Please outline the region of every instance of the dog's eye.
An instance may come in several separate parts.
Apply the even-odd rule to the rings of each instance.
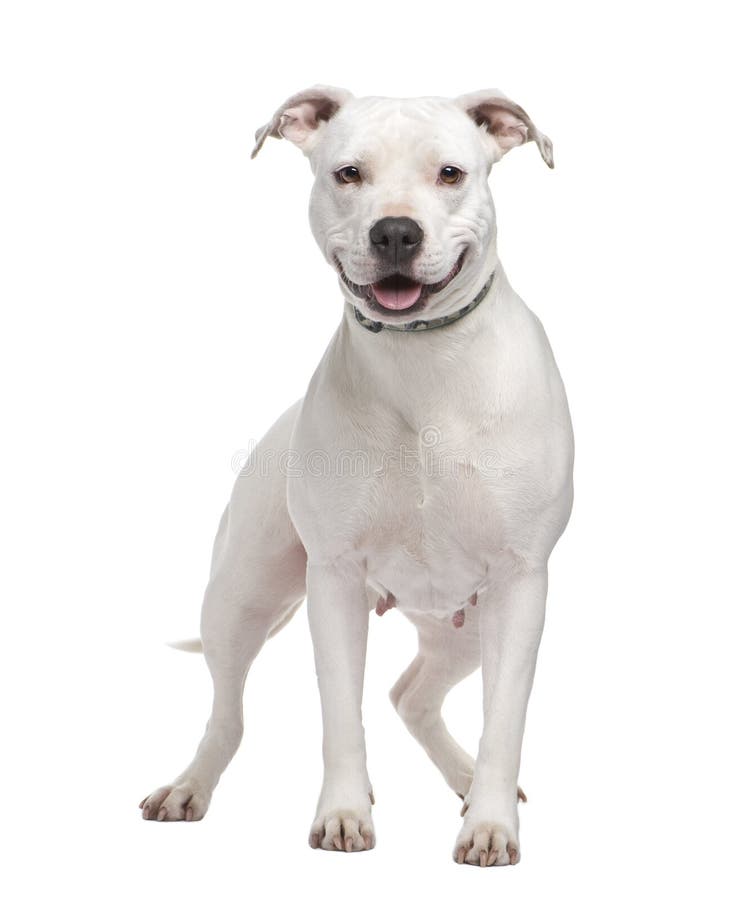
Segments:
[[[359,183],[361,180],[361,175],[358,169],[353,166],[345,166],[335,172],[336,181],[340,184],[344,184]]]
[[[444,166],[439,173],[439,179],[442,183],[452,185],[460,182],[464,176],[464,172],[456,166]]]

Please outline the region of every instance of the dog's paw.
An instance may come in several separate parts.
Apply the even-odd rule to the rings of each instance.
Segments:
[[[456,863],[483,866],[494,866],[515,865],[520,860],[520,853],[518,839],[514,831],[504,826],[491,822],[465,822],[454,845],[453,857]]]
[[[144,819],[158,821],[196,821],[203,818],[208,808],[211,795],[192,780],[187,780],[171,785],[167,785],[158,789],[143,799],[139,805]]]
[[[309,844],[313,849],[336,850],[348,852],[370,850],[375,846],[375,835],[370,813],[361,813],[355,810],[341,809],[331,811],[318,815],[312,825],[309,837]]]

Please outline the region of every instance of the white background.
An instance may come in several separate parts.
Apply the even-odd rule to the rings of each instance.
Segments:
[[[7,2],[0,18],[0,142],[3,624],[3,878],[12,897],[235,897],[296,896],[570,897],[740,896],[741,478],[740,110],[737,29],[722,3],[343,3]],[[287,95],[316,82],[339,84],[359,94],[452,95],[495,85],[523,105],[555,143],[556,169],[549,172],[532,144],[511,154],[493,172],[502,259],[510,280],[546,325],[568,390],[577,437],[574,517],[553,556],[548,620],[528,719],[521,782],[531,800],[522,811],[523,862],[513,869],[484,871],[453,865],[450,855],[459,826],[459,803],[396,717],[386,693],[415,651],[414,629],[396,612],[371,622],[365,708],[378,844],[373,854],[313,853],[306,842],[321,777],[319,706],[305,611],[260,655],[247,682],[245,740],[200,824],[160,825],[140,820],[137,801],[186,766],[207,718],[211,685],[202,659],[165,648],[165,641],[195,635],[213,535],[233,480],[232,459],[302,392],[341,314],[341,295],[306,226],[310,168],[293,146],[275,140],[251,163],[252,133]],[[452,693],[445,710],[452,731],[474,751],[480,719],[479,683],[474,675]]]

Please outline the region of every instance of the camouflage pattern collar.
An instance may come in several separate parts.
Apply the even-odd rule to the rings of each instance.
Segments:
[[[477,307],[487,294],[494,280],[495,272],[493,272],[475,298],[468,304],[456,311],[448,315],[428,320],[418,319],[399,325],[373,320],[363,315],[355,305],[354,311],[357,322],[372,333],[377,333],[383,330],[401,332],[417,332],[430,330],[448,325],[460,319]]]

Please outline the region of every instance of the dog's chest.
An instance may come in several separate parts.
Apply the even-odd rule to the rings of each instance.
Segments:
[[[359,333],[343,328],[329,348],[310,385],[292,436],[302,475],[287,479],[289,512],[311,562],[328,566],[349,557],[362,565],[372,588],[380,594],[393,593],[399,607],[444,614],[459,610],[475,592],[508,576],[501,565],[543,565],[569,514],[572,435],[562,386],[542,333],[533,326],[519,301],[513,314],[517,323],[495,329],[484,320],[465,352],[450,335],[430,345],[423,334],[417,343],[373,343],[373,355],[352,341]]]
[[[441,416],[439,426],[424,426],[417,429],[396,429],[387,422],[377,422],[372,436],[357,434],[336,440],[327,455],[331,464],[326,477],[289,482],[295,509],[301,507],[300,532],[311,556],[332,557],[342,548],[364,561],[370,587],[382,596],[392,593],[399,608],[450,615],[486,584],[493,561],[521,543],[520,526],[529,497],[528,484],[534,480],[534,471],[527,471],[522,456],[510,449],[503,433],[468,418]],[[355,446],[353,454],[342,447]]]

